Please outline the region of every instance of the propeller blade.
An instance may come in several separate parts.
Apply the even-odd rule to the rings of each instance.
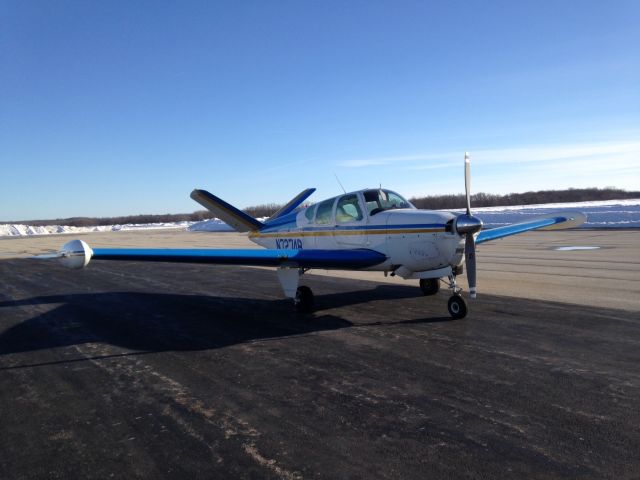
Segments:
[[[476,298],[476,257],[475,246],[476,248],[475,239],[472,233],[467,233],[465,241],[465,259],[470,295],[471,298]]]
[[[466,205],[466,211],[467,215],[471,216],[471,202],[470,198],[471,192],[470,194],[471,189],[470,168],[470,158],[468,152],[465,152],[465,183]]]

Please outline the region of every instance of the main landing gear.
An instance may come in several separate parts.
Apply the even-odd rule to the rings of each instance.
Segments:
[[[287,267],[280,267],[277,272],[286,297],[291,298],[297,311],[301,313],[312,313],[314,306],[314,296],[312,290],[307,286],[303,285],[299,285],[300,277],[305,273],[306,269]],[[448,309],[449,313],[453,319],[461,319],[467,316],[468,310],[466,303],[460,294],[462,289],[456,285],[456,275],[452,274],[448,276],[448,287],[453,293],[448,302]],[[420,279],[420,287],[424,295],[434,295],[439,291],[440,285],[438,279]]]
[[[296,291],[296,294],[294,300],[294,304],[298,312],[303,313],[311,313],[313,310],[314,302],[314,298],[312,290],[307,286],[299,286]]]
[[[285,267],[280,267],[277,271],[279,280],[283,289],[285,296],[293,299],[294,306],[299,313],[312,313],[314,305],[314,297],[311,289],[307,286],[303,285],[299,286],[300,278],[306,270],[301,268]]]
[[[435,295],[439,290],[440,287],[439,283],[439,279],[435,278],[431,278],[427,279],[420,279],[419,284],[421,290],[424,295],[427,296]]]

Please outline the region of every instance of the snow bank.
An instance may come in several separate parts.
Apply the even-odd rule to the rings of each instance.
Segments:
[[[32,226],[20,224],[0,224],[0,236],[27,236],[38,235],[61,234],[70,234],[92,232],[127,231],[138,230],[163,229],[185,229],[190,226],[194,222],[176,222],[174,223],[129,224],[123,225],[95,226],[83,227],[65,226],[59,225],[37,226]]]
[[[234,230],[220,219],[214,219],[198,222],[191,222],[185,221],[181,222],[119,225],[81,227],[55,225],[41,226],[32,226],[20,224],[0,224],[0,237],[5,236],[24,236],[58,234],[71,234],[93,232],[127,231],[142,230],[165,229],[185,229],[189,231],[228,232]],[[268,217],[264,217],[257,219],[260,221],[266,221]]]

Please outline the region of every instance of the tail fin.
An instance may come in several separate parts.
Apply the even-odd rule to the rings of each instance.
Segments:
[[[265,225],[256,219],[236,208],[205,190],[196,189],[191,192],[190,197],[213,213],[219,218],[237,231],[243,232],[259,230]]]
[[[285,215],[291,212],[301,204],[305,200],[312,194],[315,192],[316,188],[308,188],[300,193],[279,210],[270,217],[269,220],[270,221]]]

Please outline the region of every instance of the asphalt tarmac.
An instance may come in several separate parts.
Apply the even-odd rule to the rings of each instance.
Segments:
[[[316,295],[317,312],[299,316],[283,298],[273,270],[222,266],[95,261],[83,271],[68,271],[54,263],[21,259],[0,261],[0,478],[353,478],[429,478],[640,478],[640,314],[633,306],[620,309],[481,293],[465,320],[450,321],[446,311],[447,292],[424,298],[415,285],[382,284],[355,278],[305,276]]]

